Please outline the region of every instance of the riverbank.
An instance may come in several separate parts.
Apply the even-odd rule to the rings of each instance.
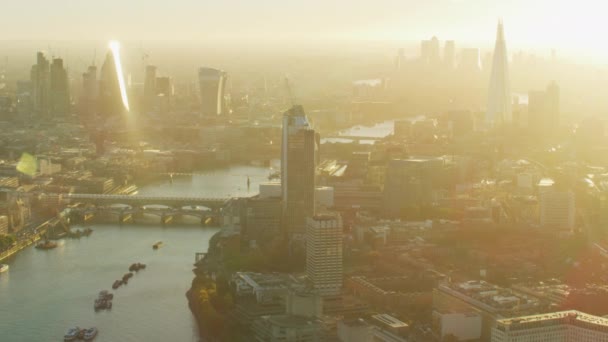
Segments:
[[[40,240],[42,236],[46,234],[48,224],[50,220],[45,222],[40,225],[35,229],[36,233],[30,236],[21,239],[17,242],[15,246],[4,252],[0,253],[0,262],[1,262],[15,255],[22,250],[35,243]]]

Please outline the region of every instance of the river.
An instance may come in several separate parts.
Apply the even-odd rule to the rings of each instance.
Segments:
[[[345,137],[358,137],[381,138],[394,134],[394,125],[396,120],[387,120],[370,126],[360,125],[355,126],[339,131],[337,135]],[[352,139],[336,137],[326,138],[321,139],[321,143],[353,143]],[[425,116],[418,116],[401,119],[414,122],[425,119]],[[376,140],[367,140],[363,139],[358,141],[361,144],[374,144]]]
[[[122,226],[107,224],[93,225],[94,233],[85,239],[60,241],[60,246],[54,250],[44,251],[29,247],[7,261],[11,268],[8,272],[0,274],[0,338],[1,342],[60,341],[69,327],[78,326],[82,328],[96,326],[100,332],[95,341],[122,341],[126,342],[153,341],[198,341],[198,333],[185,296],[193,278],[192,272],[195,252],[206,252],[209,239],[219,228],[203,228],[196,224],[175,225],[164,228],[158,224],[158,218],[150,218],[150,222]],[[259,183],[267,181],[268,167],[235,166],[191,176],[175,177],[172,183],[168,180],[142,187],[138,194],[151,195],[212,197],[247,196],[257,193]],[[115,290],[112,311],[93,312],[93,302],[100,290],[110,289],[114,280],[119,279],[133,262],[147,263],[147,268],[134,276],[127,285]],[[165,243],[157,252],[151,249],[152,244],[160,239]],[[252,183],[247,189],[247,176]]]

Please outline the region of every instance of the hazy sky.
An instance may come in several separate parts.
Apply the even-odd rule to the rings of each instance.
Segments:
[[[343,0],[97,0],[4,0],[2,6],[3,17],[0,21],[0,40],[104,40],[113,38],[123,40],[171,40],[202,41],[223,39],[232,40],[332,40],[337,39],[392,40],[416,40],[436,35],[441,39],[454,39],[466,45],[477,44],[491,44],[494,38],[497,18],[503,17],[508,44],[515,47],[577,51],[586,56],[608,57],[604,34],[608,29],[603,2],[597,0]]]

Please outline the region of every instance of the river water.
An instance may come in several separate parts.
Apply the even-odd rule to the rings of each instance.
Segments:
[[[219,228],[203,228],[196,224],[173,225],[165,228],[161,227],[157,218],[150,218],[149,223],[122,226],[109,224],[93,225],[94,233],[85,239],[60,241],[60,246],[54,250],[44,251],[29,247],[8,261],[10,271],[0,274],[0,342],[60,341],[68,328],[74,326],[85,327],[96,326],[100,332],[95,341],[122,341],[126,342],[155,341],[198,341],[196,325],[188,308],[185,296],[193,278],[192,272],[195,252],[206,252],[209,239]],[[259,183],[267,181],[269,167],[236,166],[191,176],[174,177],[173,182],[165,181],[143,187],[138,192],[145,195],[214,197],[247,196],[257,193]],[[134,276],[127,285],[115,290],[112,310],[94,313],[93,302],[100,290],[111,289],[112,281],[121,278],[133,262],[147,263],[147,268]],[[163,247],[155,251],[150,247],[158,240],[164,241]],[[247,189],[247,176],[252,185]]]

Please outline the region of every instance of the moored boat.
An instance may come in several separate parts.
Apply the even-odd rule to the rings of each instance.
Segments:
[[[111,309],[112,307],[112,301],[107,299],[96,299],[94,303],[94,307],[95,311],[97,311],[105,309]]]
[[[39,249],[47,250],[49,249],[53,249],[57,247],[57,243],[52,241],[46,240],[43,242],[41,242],[36,245],[36,248]]]
[[[113,298],[113,294],[108,292],[107,290],[102,290],[104,291],[100,291],[98,298],[99,299],[112,300]]]
[[[153,246],[153,250],[154,248],[155,250],[159,248],[163,245],[163,242],[161,241],[156,242]]]
[[[146,265],[141,263],[132,263],[134,264],[130,265],[129,270],[131,272],[137,272],[142,269],[145,269],[146,267]]]
[[[9,270],[9,265],[5,264],[0,264],[0,273],[1,273],[5,272]]]
[[[70,328],[64,336],[64,341],[73,341],[77,339],[79,335],[81,330],[77,327],[73,328]]]
[[[83,339],[86,341],[90,341],[94,339],[97,336],[98,332],[97,328],[93,327],[85,330],[84,331]]]

